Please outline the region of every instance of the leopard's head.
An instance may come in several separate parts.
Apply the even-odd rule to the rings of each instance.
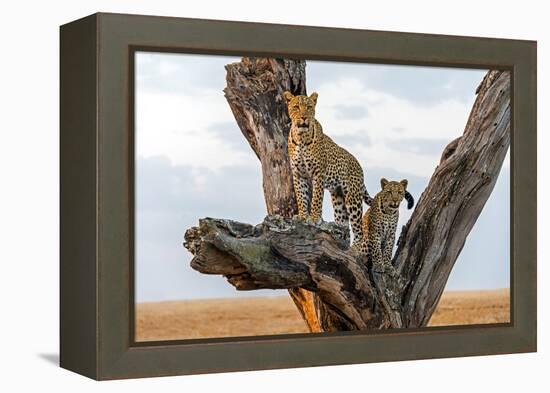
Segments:
[[[289,116],[294,127],[298,129],[309,129],[310,124],[312,124],[315,114],[315,108],[317,101],[318,94],[314,92],[310,96],[304,95],[294,95],[288,91],[284,91],[283,96],[286,101]]]
[[[407,205],[408,209],[412,208],[414,204],[414,199],[410,193],[406,189],[409,182],[405,179],[398,181],[389,181],[383,177],[381,180],[381,186],[382,188],[380,200],[382,210],[386,212],[390,212],[394,211],[398,209],[401,202],[404,198],[407,200]]]

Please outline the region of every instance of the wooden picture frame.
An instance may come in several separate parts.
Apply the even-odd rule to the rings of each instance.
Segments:
[[[513,353],[536,351],[537,324],[536,285],[536,42],[528,41],[235,22],[99,13],[61,26],[61,139],[61,197],[60,326],[61,332],[60,363],[62,367],[97,380],[233,371]],[[511,213],[511,323],[504,324],[379,331],[375,332],[306,334],[136,343],[134,337],[133,194],[133,54],[137,49],[161,52],[265,56],[326,60],[454,67],[495,68],[512,71]]]

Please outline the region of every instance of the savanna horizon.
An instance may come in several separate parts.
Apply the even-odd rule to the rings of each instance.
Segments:
[[[277,296],[237,298],[218,298],[136,303],[136,341],[150,341],[207,338],[308,333],[307,328],[289,295],[282,294]],[[508,288],[489,290],[473,290],[445,291],[432,317],[428,326],[444,326],[497,323],[506,323],[510,321],[510,292]]]

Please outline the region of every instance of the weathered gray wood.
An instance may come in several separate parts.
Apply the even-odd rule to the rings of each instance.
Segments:
[[[243,134],[260,160],[262,168],[264,194],[268,215],[276,214],[286,217],[292,217],[297,211],[287,150],[287,141],[290,125],[290,120],[287,113],[286,105],[282,99],[282,94],[286,89],[296,94],[305,94],[305,61],[300,61],[266,58],[249,58],[245,57],[239,62],[226,65],[226,79],[227,85],[224,91],[226,99]]]
[[[320,327],[325,331],[417,327],[426,325],[436,307],[449,275],[469,233],[494,187],[510,143],[510,72],[490,71],[479,86],[476,99],[462,137],[450,143],[444,151],[441,160],[409,221],[402,231],[393,263],[397,274],[375,273],[370,268],[371,261],[366,261],[348,248],[348,233],[334,224],[323,223],[316,225],[275,215],[267,217],[261,225],[253,226],[227,220],[203,219],[198,226],[187,230],[185,245],[195,256],[191,264],[192,268],[207,274],[223,274],[236,289],[247,290],[266,288],[313,291],[317,296]]]

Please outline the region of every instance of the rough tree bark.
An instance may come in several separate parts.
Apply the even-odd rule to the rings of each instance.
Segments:
[[[313,291],[324,306],[319,309],[318,321],[323,331],[418,327],[427,325],[441,295],[449,275],[469,233],[494,187],[510,143],[510,76],[508,72],[490,71],[482,81],[477,91],[477,97],[462,136],[449,144],[442,154],[441,160],[407,224],[403,227],[393,262],[397,274],[375,273],[370,267],[371,263],[349,249],[349,232],[331,222],[314,225],[290,218],[290,214],[271,213],[262,224],[254,226],[223,219],[201,219],[198,226],[186,231],[184,244],[194,255],[191,265],[194,269],[207,274],[222,274],[238,290],[249,290],[265,288]],[[285,179],[269,179],[281,183]]]

